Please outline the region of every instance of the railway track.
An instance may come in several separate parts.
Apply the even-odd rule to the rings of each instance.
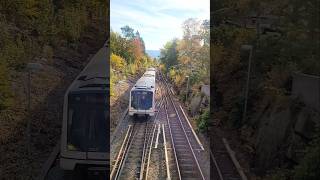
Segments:
[[[182,114],[178,110],[172,96],[172,92],[169,87],[167,83],[163,77],[163,81],[166,88],[165,103],[165,109],[166,115],[167,125],[165,129],[165,133],[168,137],[170,144],[168,149],[172,151],[168,154],[171,154],[169,160],[169,167],[171,176],[169,179],[206,179],[203,173],[199,163],[198,158],[194,149],[200,145],[194,140],[192,140],[190,132],[191,131],[183,120],[180,116]]]
[[[215,144],[211,147],[211,175],[212,179],[225,180],[247,180],[247,178],[245,174],[240,166],[238,162],[235,158],[234,153],[230,148],[225,139],[221,138],[216,135],[215,134],[212,138],[212,142]]]
[[[127,132],[123,141],[117,157],[114,165],[110,175],[110,179],[132,179],[133,176],[136,179],[147,179],[148,177],[149,168],[151,159],[152,147],[154,143],[155,139],[156,124],[154,123],[157,118],[158,113],[156,113],[155,117],[147,121],[141,122],[136,122],[128,127]],[[163,99],[162,97],[157,101],[156,106],[159,110],[162,105]],[[158,89],[161,94],[161,88],[158,88]]]
[[[110,175],[110,179],[114,180],[117,179],[129,179],[133,177],[136,179],[141,179],[145,176],[147,168],[148,162],[149,153],[151,153],[150,145],[152,141],[152,137],[154,133],[154,123],[150,122],[135,122],[134,125],[129,125],[126,135],[120,149],[116,160]]]
[[[166,108],[167,124],[165,131],[171,141],[171,146],[169,145],[168,149],[172,149],[170,164],[170,168],[172,179],[203,179],[207,178],[203,174],[200,165],[199,165],[197,156],[199,151],[203,150],[203,147],[195,135],[193,136],[187,120],[183,120],[179,114],[183,114],[186,119],[186,116],[181,107],[177,108],[176,103],[173,97],[173,93],[166,80],[163,77],[162,80],[166,88]],[[210,153],[210,164],[211,168],[210,175],[211,179],[220,180],[247,180],[247,178],[241,167],[235,157],[226,140],[215,135],[211,142],[213,144]]]

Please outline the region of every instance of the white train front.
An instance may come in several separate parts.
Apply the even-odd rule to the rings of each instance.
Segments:
[[[107,68],[109,63],[109,50],[107,46],[105,46],[99,50],[84,69],[73,82],[68,89],[64,98],[63,117],[61,141],[60,167],[65,170],[73,170],[77,167],[101,167],[106,170],[108,169],[109,161],[109,107],[108,109],[109,101],[109,68]]]
[[[155,94],[156,84],[155,80],[156,72],[154,68],[148,68],[146,72],[143,75],[136,83],[130,92],[129,109],[129,115],[132,116],[142,115],[147,116],[154,116],[155,112]]]

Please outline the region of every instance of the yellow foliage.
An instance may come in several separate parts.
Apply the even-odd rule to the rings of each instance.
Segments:
[[[186,56],[180,56],[178,59],[178,60],[180,63],[185,65],[186,64],[190,63],[191,61],[190,57]]]
[[[169,77],[173,80],[176,74],[175,70],[174,69],[170,69],[169,73]]]
[[[174,79],[174,83],[179,87],[181,87],[182,83],[183,85],[184,80],[184,76],[180,74],[176,74],[175,78]]]
[[[124,59],[121,57],[112,53],[111,56],[111,68],[118,71],[120,70],[124,70],[123,69],[126,63]]]
[[[127,72],[130,74],[134,75],[136,72],[138,68],[137,64],[129,64],[127,68]]]

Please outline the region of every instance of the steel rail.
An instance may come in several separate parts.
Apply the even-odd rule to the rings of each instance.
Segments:
[[[148,153],[147,164],[145,176],[145,180],[149,179],[148,178],[149,165],[151,156],[152,147],[155,131],[156,127],[155,129],[156,125],[154,123],[153,130],[151,141],[149,145],[149,149]]]
[[[142,180],[144,176],[145,160],[146,158],[147,164],[146,168],[145,173],[146,171],[145,175],[145,179],[149,178],[148,177],[149,166],[150,160],[152,149],[153,140],[155,131],[156,128],[154,127],[156,126],[155,123],[152,129],[153,129],[152,138],[150,135],[148,141],[146,145],[147,145],[147,149],[148,148],[148,144],[149,146],[149,151],[147,150],[148,154],[148,157],[145,157],[144,155],[146,154],[143,154],[143,157],[141,168],[140,175],[140,180]],[[157,112],[155,116],[154,120],[155,122],[159,114],[161,107],[161,105],[163,101],[162,97],[160,102],[159,100],[158,106],[160,106],[158,111]],[[145,144],[144,146],[144,152],[145,150]]]
[[[171,147],[173,151],[175,162],[175,163],[177,170],[179,180],[183,179],[181,178],[181,174],[179,166],[179,164],[176,151],[174,144],[174,142],[172,132],[171,126],[169,120],[167,108],[169,107],[167,107],[168,101],[167,97],[164,93],[163,96],[162,96],[164,100],[164,106],[166,117],[167,122],[169,131],[170,139],[172,143],[172,147]],[[165,82],[165,79],[163,78],[161,73],[159,73],[159,76],[161,80]],[[163,88],[165,94],[167,92],[165,88]],[[165,86],[165,83],[162,84]],[[168,165],[169,167],[169,164]],[[171,177],[170,178],[171,180]]]
[[[148,143],[150,138],[148,138],[148,125],[147,125],[145,130],[143,150],[141,160],[140,176],[140,178],[138,179],[142,180],[143,178],[143,171],[144,167],[143,169],[145,162],[145,156]]]
[[[169,165],[167,152],[166,141],[164,126],[164,124],[162,124],[163,137],[164,145],[165,155],[166,167],[167,179],[170,180],[171,180],[170,169]]]
[[[127,148],[122,162],[118,172],[119,172],[116,177],[116,179],[118,179],[122,173],[123,167],[124,169],[125,162],[127,159],[129,150],[130,150],[133,143],[133,139],[136,139],[134,138],[138,133],[139,131],[139,128],[135,128],[138,126],[135,126],[139,123],[135,123],[134,126],[133,131],[134,131],[133,133],[133,137],[132,135],[130,140],[129,138],[130,142],[128,148]],[[134,129],[138,129],[138,130],[136,130]]]
[[[110,179],[117,179],[118,175],[119,177],[119,172],[124,160],[125,155],[127,151],[133,131],[133,128],[130,124],[122,144],[117,157],[116,160],[115,165],[114,165],[110,175]]]
[[[170,91],[169,91],[168,95],[171,102],[173,106],[179,120],[179,122],[181,126],[187,141],[190,149],[192,153],[194,159],[196,163],[197,167],[202,179],[205,180],[205,178],[203,174],[197,158],[194,152],[190,142],[189,138],[181,121],[182,121],[176,107],[175,108],[175,103],[173,102],[172,97]],[[167,90],[169,89],[168,85],[166,82],[165,84],[167,88]]]

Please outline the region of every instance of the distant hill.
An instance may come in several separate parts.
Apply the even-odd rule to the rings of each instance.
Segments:
[[[160,50],[146,50],[146,52],[150,57],[155,58],[159,58],[160,54]]]

